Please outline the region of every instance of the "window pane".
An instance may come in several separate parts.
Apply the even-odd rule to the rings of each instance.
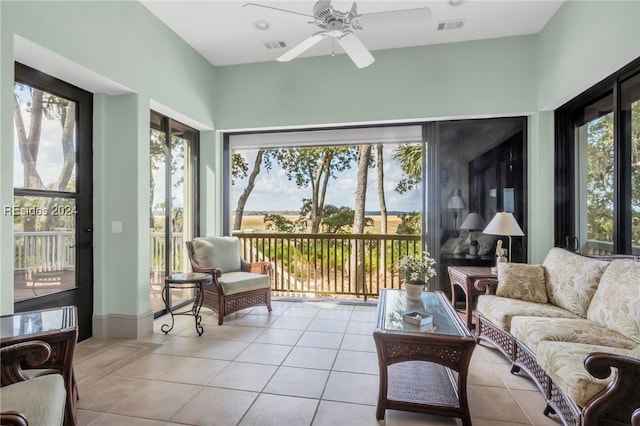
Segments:
[[[14,139],[14,188],[41,189],[70,192],[76,192],[76,106],[74,102],[17,82],[14,87],[14,100],[15,104],[14,115],[15,130]]]
[[[162,299],[162,290],[164,285],[165,273],[165,247],[166,243],[165,230],[165,217],[166,213],[165,190],[166,184],[165,137],[165,133],[151,128],[150,139],[150,159],[151,173],[150,196],[150,222],[151,236],[150,249],[151,267],[150,276],[151,296],[150,300],[152,310],[156,310],[164,307],[164,303]]]
[[[625,131],[625,138],[630,138],[631,148],[631,206],[632,218],[631,239],[634,253],[640,252],[640,74],[624,82],[621,87],[622,99],[621,103],[623,124]]]
[[[613,126],[612,95],[601,100],[584,109],[585,122],[577,130],[579,149],[579,165],[578,169],[580,186],[579,209],[580,236],[579,240],[584,251],[601,253],[605,252],[609,253],[613,251],[614,209],[614,139]]]
[[[17,301],[69,289],[75,287],[75,269],[76,253],[75,248],[76,206],[74,199],[16,196],[12,213],[14,220],[14,242],[15,246],[14,265],[14,300]]]

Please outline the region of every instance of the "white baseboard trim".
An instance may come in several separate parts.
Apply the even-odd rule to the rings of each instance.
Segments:
[[[153,332],[153,312],[150,311],[146,313],[137,315],[116,314],[100,315],[93,315],[92,322],[92,337],[100,339],[105,339],[110,337],[131,339],[138,339],[147,336]]]

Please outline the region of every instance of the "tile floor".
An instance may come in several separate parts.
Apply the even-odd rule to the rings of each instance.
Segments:
[[[428,415],[387,410],[385,421],[376,422],[375,415],[378,387],[378,366],[372,334],[376,313],[375,305],[347,305],[324,301],[291,302],[274,300],[271,314],[263,307],[252,308],[227,317],[223,326],[217,326],[217,317],[203,309],[204,334],[200,337],[195,332],[192,317],[177,317],[176,327],[166,336],[159,330],[167,317],[155,320],[153,334],[141,340],[88,339],[77,346],[75,365],[80,393],[78,404],[79,425],[105,426],[110,425],[269,425],[286,426],[309,425],[461,425],[459,420]],[[478,345],[473,356],[469,373],[468,397],[473,424],[477,426],[536,425],[560,425],[559,419],[543,417],[544,402],[538,390],[528,378],[510,374],[508,363],[496,350],[484,345]]]

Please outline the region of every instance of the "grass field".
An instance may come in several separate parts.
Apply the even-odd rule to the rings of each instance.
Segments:
[[[267,230],[263,220],[263,216],[244,215],[242,223],[242,230],[246,230],[250,229],[258,231]],[[401,222],[400,216],[395,215],[388,215],[388,227],[387,234],[395,234],[398,226]],[[381,216],[370,216],[373,220],[375,225],[365,228],[365,233],[374,234],[380,234],[380,224]],[[298,217],[294,215],[284,215],[288,220],[295,221]]]

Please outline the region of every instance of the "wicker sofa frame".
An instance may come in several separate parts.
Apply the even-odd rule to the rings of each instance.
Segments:
[[[218,268],[208,268],[200,265],[195,261],[193,241],[185,242],[189,259],[194,272],[210,273],[213,278],[210,284],[203,285],[203,301],[202,306],[210,309],[218,314],[218,325],[222,325],[225,316],[249,307],[265,305],[270,313],[272,311],[271,302],[271,287],[259,289],[228,295],[224,295],[219,279],[222,275],[222,271]],[[241,271],[259,274],[269,274],[271,270],[271,264],[268,262],[248,262],[241,258]]]
[[[476,339],[489,342],[502,352],[512,363],[511,373],[515,374],[523,371],[531,377],[542,393],[546,401],[545,415],[557,414],[565,426],[627,425],[640,426],[640,360],[610,353],[596,352],[589,354],[584,361],[586,370],[595,377],[603,379],[610,376],[613,368],[617,369],[616,379],[605,390],[593,397],[585,407],[580,407],[560,389],[538,364],[535,355],[527,346],[512,335],[496,326],[478,311],[478,324],[476,330]],[[482,279],[475,282],[476,289],[490,295],[496,295],[497,279]],[[600,259],[609,260],[624,258],[638,260],[636,256],[599,256]]]

